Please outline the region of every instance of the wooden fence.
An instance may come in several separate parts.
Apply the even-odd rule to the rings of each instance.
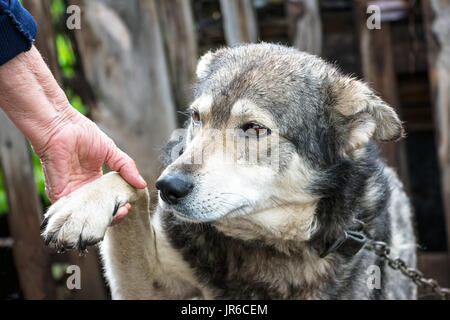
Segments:
[[[152,186],[161,169],[159,163],[159,148],[177,125],[177,110],[185,108],[189,101],[190,86],[193,80],[198,49],[192,4],[197,1],[179,0],[88,1],[84,0],[71,0],[67,2],[81,7],[81,29],[71,33],[76,45],[75,50],[80,69],[75,80],[64,79],[59,70],[55,45],[55,34],[51,22],[48,2],[44,0],[24,0],[23,4],[37,20],[39,29],[35,44],[43,55],[59,84],[75,86],[90,108],[90,116],[120,147],[134,158],[148,184]],[[0,113],[0,160],[9,203],[8,221],[13,244],[14,257],[24,297],[29,299],[58,298],[57,288],[50,273],[50,265],[56,261],[63,261],[80,266],[82,271],[82,290],[74,294],[75,298],[103,299],[107,297],[96,252],[82,258],[70,253],[58,257],[44,246],[38,228],[43,212],[33,180],[33,175],[28,146],[25,140],[4,115]],[[422,1],[423,25],[428,47],[429,76],[432,95],[435,132],[441,178],[442,198],[444,202],[448,248],[450,248],[450,57],[450,26],[450,0],[445,0]],[[412,16],[408,1],[380,1],[356,0],[351,3],[353,9],[354,31],[357,36],[363,76],[379,94],[402,114],[399,98],[391,28],[397,22]],[[323,20],[320,8],[334,6],[331,1],[303,0],[269,1],[283,6],[285,15],[283,23],[291,44],[302,50],[320,55],[322,51],[323,28],[327,21]],[[229,45],[261,40],[261,24],[252,0],[220,0],[219,4],[224,38]],[[436,278],[446,285],[450,285],[450,266],[448,252],[420,254],[419,263],[425,273]],[[396,168],[407,187],[409,183],[405,143],[383,145],[383,152],[389,164]],[[367,9],[371,3],[381,6],[381,30],[370,30],[366,27]]]

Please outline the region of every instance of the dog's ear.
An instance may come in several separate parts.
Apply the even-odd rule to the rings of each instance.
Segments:
[[[214,52],[212,51],[208,51],[207,53],[202,56],[199,60],[198,65],[197,63],[196,74],[198,79],[202,79],[206,77],[207,76],[209,72],[209,68],[211,64],[214,59]]]
[[[337,125],[336,127],[340,134],[340,140],[345,152],[350,152],[360,147],[365,144],[372,138],[378,141],[396,141],[403,137],[404,133],[403,127],[401,122],[393,108],[376,95],[367,85],[360,81],[350,78],[341,78],[337,81],[333,82],[332,88],[334,100],[332,104],[335,111]]]
[[[214,60],[218,57],[224,52],[227,50],[222,48],[215,51],[209,51],[206,53],[199,59],[196,70],[196,74],[199,81],[205,78],[210,74],[211,70],[211,66]]]

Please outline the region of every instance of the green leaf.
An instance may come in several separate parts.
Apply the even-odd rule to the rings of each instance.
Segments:
[[[37,188],[39,194],[42,198],[44,202],[44,206],[48,206],[51,204],[45,192],[45,180],[40,160],[34,152],[30,145],[29,149],[31,153],[32,161],[34,176],[35,184]]]
[[[74,76],[75,72],[73,66],[75,63],[75,56],[70,39],[67,35],[57,34],[56,37],[56,46],[57,50],[58,60],[63,76],[70,78]]]
[[[78,111],[82,114],[85,115],[88,113],[88,109],[83,103],[81,97],[73,93],[73,91],[69,88],[64,88],[65,93],[71,105]]]
[[[3,181],[3,177],[1,171],[0,173],[0,216],[1,216],[7,212],[8,212],[8,203],[6,195],[6,192],[4,188]]]
[[[68,263],[53,263],[51,267],[51,272],[54,279],[58,281],[59,280],[63,279],[66,273],[66,271],[69,265]]]
[[[65,6],[63,0],[51,0],[50,3],[50,11],[52,19],[52,23],[54,24],[58,24],[64,17],[65,10]]]

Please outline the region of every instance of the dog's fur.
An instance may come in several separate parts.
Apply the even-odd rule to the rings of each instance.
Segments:
[[[200,113],[201,123],[189,122],[184,146],[177,159],[172,159],[161,176],[180,171],[192,178],[194,189],[177,205],[169,205],[160,199],[156,211],[149,217],[147,190],[136,190],[114,172],[82,187],[53,205],[46,214],[44,237],[61,248],[84,248],[103,239],[101,251],[113,299],[178,298],[323,299],[410,299],[416,297],[416,286],[400,273],[385,266],[385,262],[372,252],[363,249],[352,258],[335,251],[324,258],[318,256],[346,230],[354,229],[357,218],[365,223],[364,231],[369,237],[390,244],[392,256],[403,258],[411,267],[416,265],[415,242],[409,201],[395,173],[380,160],[373,140],[382,141],[397,140],[403,136],[402,125],[395,112],[360,81],[343,75],[321,59],[293,49],[271,44],[255,44],[209,52],[199,61],[192,108]],[[254,165],[239,165],[224,162],[219,153],[235,152],[228,147],[221,148],[207,129],[223,132],[227,129],[238,129],[249,121],[255,121],[279,133],[279,161],[277,169],[271,167],[267,158],[261,157]],[[116,205],[128,203],[133,204],[128,217],[119,225],[108,228]],[[380,266],[381,289],[371,289],[367,284],[370,276],[367,272],[370,265]],[[201,163],[189,164],[189,160],[197,151],[203,155]],[[247,144],[244,149],[233,155],[242,159],[253,147]],[[269,141],[272,135],[258,137],[258,142]],[[236,138],[252,142],[255,138],[245,136]]]

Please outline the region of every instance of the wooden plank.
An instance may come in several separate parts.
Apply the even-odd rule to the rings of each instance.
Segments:
[[[9,237],[5,238],[0,238],[0,248],[13,248],[14,244],[14,242],[13,238]]]
[[[93,120],[126,152],[135,160],[142,175],[151,189],[161,170],[160,157],[160,150],[176,126],[176,120],[169,73],[162,40],[155,1],[109,1],[105,0],[93,1],[74,0],[69,3],[78,5],[82,8],[81,30],[74,30],[85,76],[95,94],[96,102],[95,108],[91,111]]]
[[[450,260],[448,254],[440,252],[428,252],[424,253],[420,253],[418,256],[418,266],[419,270],[423,273],[426,278],[432,278],[438,281],[441,287],[450,287]],[[419,299],[438,299],[440,298],[433,295],[429,295],[429,291],[427,291],[423,290],[419,290]]]
[[[227,44],[231,46],[243,43],[257,42],[258,38],[258,29],[255,11],[251,0],[220,0],[224,31]]]
[[[81,289],[71,291],[71,294],[74,299],[83,300],[101,300],[106,299],[107,295],[106,296],[105,284],[101,274],[101,264],[97,247],[93,247],[89,249],[89,254],[80,257],[78,251],[71,251],[67,253],[70,263],[79,267],[81,272],[81,280],[80,278]]]
[[[447,244],[448,252],[450,252],[450,52],[450,0],[434,0],[430,1],[422,1],[424,16],[424,22],[428,51],[429,76],[433,105],[433,113],[435,125],[435,136],[437,141],[438,157],[441,175],[441,180],[442,198],[444,203],[447,237]]]
[[[29,11],[36,21],[38,26],[37,33],[34,44],[36,46],[47,63],[55,78],[61,86],[62,82],[57,57],[56,45],[55,38],[49,6],[49,1],[45,0],[23,0],[22,3],[25,8]]]
[[[26,299],[56,299],[56,285],[51,275],[50,268],[50,258],[40,234],[39,228],[41,220],[42,209],[34,181],[34,176],[27,143],[24,137],[13,125],[2,111],[0,111],[0,159],[5,187],[9,205],[8,221],[10,233],[14,240],[13,254],[22,290]]]
[[[322,44],[322,30],[319,5],[318,0],[285,0],[284,4],[286,16],[288,23],[288,35],[291,40],[293,46],[302,51],[308,52],[312,54],[319,55],[321,54]]]
[[[197,61],[197,41],[195,35],[195,31],[192,10],[190,1],[180,0],[157,0],[159,16],[161,24],[161,28],[166,50],[171,83],[175,105],[178,111],[185,110],[189,105],[191,98],[191,89],[195,79],[195,73]],[[178,113],[178,126],[182,126],[186,118],[180,113]]]
[[[394,108],[401,118],[402,114],[397,89],[397,84],[394,63],[393,49],[392,45],[390,23],[382,21],[380,29],[369,29],[366,24],[367,16],[366,11],[368,0],[361,0],[355,1],[354,12],[356,19],[362,65],[362,70],[365,80],[388,104]],[[388,164],[397,170],[402,181],[407,189],[409,185],[409,178],[407,165],[406,148],[404,141],[384,143],[381,146],[382,155],[386,158]]]

